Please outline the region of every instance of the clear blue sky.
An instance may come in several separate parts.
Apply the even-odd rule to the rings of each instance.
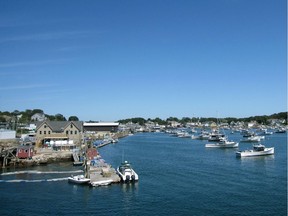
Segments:
[[[66,118],[75,114],[81,120],[93,120],[110,121],[134,117],[154,118],[183,117],[217,117],[245,117],[269,114],[287,111],[287,9],[286,0],[125,0],[60,0],[8,0],[0,0],[0,111],[8,111],[32,109],[42,109],[47,114],[54,115],[61,112]]]

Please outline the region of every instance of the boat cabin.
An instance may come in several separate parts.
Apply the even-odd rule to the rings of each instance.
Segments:
[[[265,147],[264,145],[254,145],[254,147],[253,147],[255,151],[264,151]]]

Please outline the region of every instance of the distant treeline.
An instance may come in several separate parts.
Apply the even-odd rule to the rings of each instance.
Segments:
[[[58,113],[59,114],[52,115],[44,114],[44,111],[40,109],[36,109],[30,110],[32,109],[27,109],[24,111],[20,111],[16,110],[12,112],[7,112],[9,111],[1,112],[0,110],[0,122],[7,122],[16,121],[19,123],[28,123],[32,121],[31,118],[33,115],[37,114],[41,114],[45,115],[45,118],[51,121],[67,121],[67,120],[63,115]],[[76,116],[70,116],[68,119],[68,121],[79,121],[78,117]],[[17,117],[21,116],[20,117],[20,118]]]
[[[229,123],[238,121],[247,122],[256,121],[260,124],[268,124],[270,119],[276,119],[285,120],[285,124],[287,124],[287,112],[276,113],[268,116],[267,115],[259,116],[254,116],[246,118],[236,118],[232,117],[222,118],[216,119],[218,118],[212,117],[207,118],[201,117],[196,117],[190,118],[188,117],[184,117],[180,119],[176,117],[170,117],[164,120],[159,118],[151,119],[152,118],[145,119],[141,117],[131,118],[119,120],[117,121],[124,124],[131,122],[134,123],[139,123],[137,124],[143,125],[148,122],[152,122],[157,123],[160,125],[168,125],[172,121],[178,122],[184,124],[191,122],[201,122],[201,123],[214,121],[213,122]],[[19,123],[27,123],[31,122],[31,117],[35,114],[44,114],[45,116],[47,120],[54,121],[67,121],[67,120],[63,115],[59,113],[54,115],[45,114],[43,110],[39,109],[27,109],[24,111],[20,111],[16,110],[12,112],[5,111],[3,112],[0,111],[0,122],[7,122],[16,121]],[[68,121],[75,121],[79,121],[79,119],[76,115],[68,117]],[[17,116],[21,116],[21,117],[16,119]]]
[[[182,124],[186,124],[190,122],[194,123],[199,122],[203,123],[206,122],[218,122],[231,124],[229,123],[233,122],[237,122],[239,121],[244,122],[248,122],[255,121],[260,124],[268,124],[270,119],[276,119],[285,120],[285,124],[287,124],[287,112],[279,112],[281,113],[277,113],[267,116],[268,115],[258,116],[254,116],[246,118],[236,118],[232,117],[222,118],[208,117],[210,118],[198,117],[199,118],[193,117],[194,118],[184,117],[180,119],[176,117],[170,117],[165,120],[163,120],[159,118],[152,119],[148,118],[147,120],[141,117],[131,118],[119,120],[118,122],[121,123],[125,124],[130,122],[135,123],[142,125],[150,121],[151,122],[157,123],[160,125],[167,125],[172,121],[178,122]]]

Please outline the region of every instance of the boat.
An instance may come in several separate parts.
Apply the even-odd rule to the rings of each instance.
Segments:
[[[192,135],[191,138],[193,139],[204,140],[208,140],[210,136],[209,132],[205,131],[202,131],[200,135],[198,136]]]
[[[84,184],[90,182],[90,179],[89,178],[85,178],[84,175],[79,175],[73,176],[73,175],[70,177],[68,177],[68,181],[72,183],[80,184]]]
[[[247,137],[247,139],[244,139],[240,141],[242,142],[260,142],[262,138],[263,139],[266,137],[258,136],[250,136],[252,137]]]
[[[128,161],[123,161],[125,162],[122,162],[120,166],[116,168],[118,169],[116,170],[118,174],[123,182],[131,182],[138,181],[138,175],[133,169],[131,165]]]
[[[77,161],[73,162],[73,166],[82,166],[83,165],[83,161],[78,161],[76,162]]]
[[[259,156],[270,155],[274,154],[274,147],[266,148],[264,145],[260,144],[255,144],[257,145],[253,145],[253,149],[249,150],[239,151],[236,152],[236,156],[238,157],[242,157]]]
[[[279,128],[274,132],[277,133],[286,133],[286,129],[284,128]]]
[[[234,141],[229,141],[226,139],[225,139],[221,141],[216,143],[209,143],[205,145],[205,147],[212,148],[237,148],[239,145],[239,143]]]
[[[90,185],[95,187],[100,186],[105,186],[109,185],[114,181],[111,179],[107,179],[109,180],[104,180],[92,182],[89,184],[92,184]]]
[[[178,137],[183,138],[191,138],[191,135],[187,132],[181,132],[183,133],[179,133],[178,136]]]

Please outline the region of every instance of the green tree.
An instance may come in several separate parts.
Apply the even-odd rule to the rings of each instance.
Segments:
[[[78,117],[76,116],[70,116],[68,119],[68,121],[79,121]]]
[[[56,114],[55,117],[55,121],[66,121],[66,118],[61,114]]]

